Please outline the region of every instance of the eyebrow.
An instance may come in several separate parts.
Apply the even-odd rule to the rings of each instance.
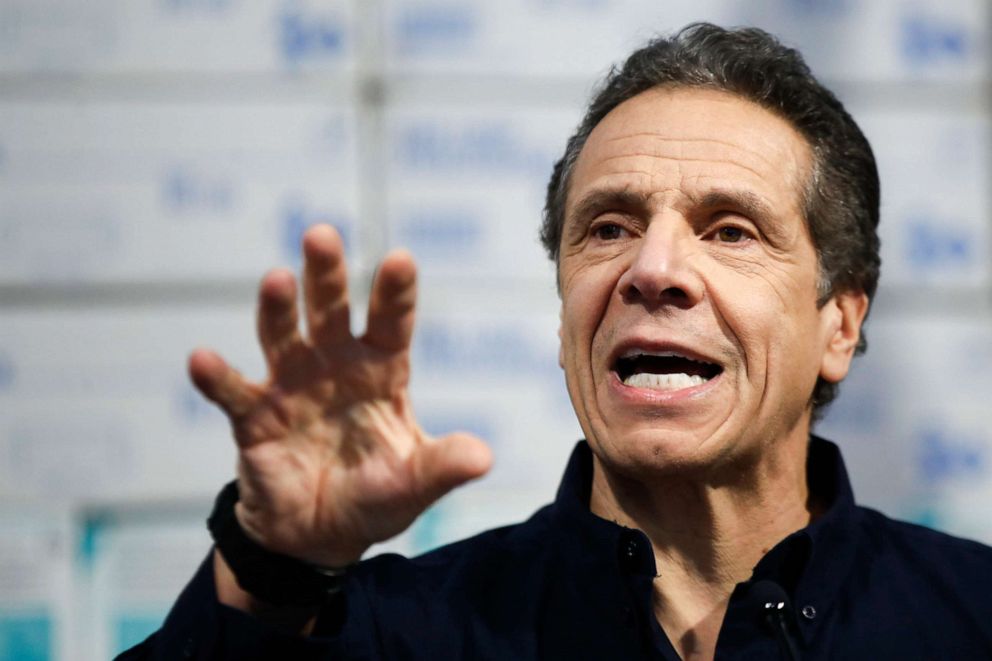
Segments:
[[[649,193],[627,190],[606,190],[594,190],[586,195],[576,204],[572,216],[580,220],[594,216],[603,211],[613,208],[632,210],[644,210],[650,206],[650,197]],[[757,220],[765,220],[773,217],[772,209],[756,194],[747,190],[718,189],[709,191],[699,198],[691,199],[694,205],[709,209],[721,207],[731,207]]]
[[[773,215],[772,210],[760,197],[751,191],[719,189],[711,191],[703,195],[698,201],[694,199],[695,203],[704,208],[731,207],[758,221],[771,219]]]
[[[631,210],[637,209],[642,210],[649,206],[649,195],[645,193],[621,189],[606,189],[602,190],[594,190],[583,197],[575,206],[572,217],[581,220],[590,218],[605,210],[616,208]]]

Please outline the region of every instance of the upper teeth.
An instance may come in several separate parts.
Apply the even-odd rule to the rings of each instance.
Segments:
[[[639,373],[626,375],[622,382],[628,386],[661,390],[679,390],[700,385],[708,381],[708,377],[696,374],[676,373],[666,373],[658,374],[646,372],[637,372]],[[694,359],[675,351],[648,352],[638,349],[631,349],[624,352],[620,359],[625,360],[635,360],[639,358],[648,356],[662,358],[671,357],[706,365],[710,365],[705,361]]]
[[[660,390],[679,390],[695,386],[701,385],[707,381],[704,377],[696,375],[689,375],[681,373],[663,374],[639,373],[628,377],[622,382],[626,385],[633,387],[646,388]]]

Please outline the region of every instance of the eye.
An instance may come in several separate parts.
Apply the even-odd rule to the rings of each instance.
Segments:
[[[609,241],[618,239],[623,236],[624,229],[619,225],[611,223],[605,223],[593,229],[593,235],[600,240]]]
[[[722,242],[731,243],[735,243],[739,242],[745,238],[745,233],[741,228],[730,226],[726,226],[720,228],[717,232],[717,236]]]

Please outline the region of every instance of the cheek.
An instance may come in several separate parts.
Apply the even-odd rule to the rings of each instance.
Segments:
[[[609,269],[600,267],[588,267],[571,271],[566,275],[563,271],[562,286],[562,297],[561,340],[563,361],[587,360],[594,341],[602,329],[607,310],[614,293],[617,280],[616,269]]]
[[[589,308],[580,304],[581,297],[573,295],[563,304],[561,342],[561,358],[562,366],[568,373],[574,371],[578,361],[587,360],[595,328]]]
[[[763,382],[784,363],[801,358],[795,353],[813,327],[809,325],[809,311],[798,311],[798,306],[808,305],[795,292],[791,292],[779,282],[771,283],[765,278],[724,272],[722,277],[710,277],[707,282],[707,287],[721,331],[736,346],[741,362],[742,376],[751,382]]]
[[[798,303],[796,308],[782,312],[773,312],[771,316],[772,320],[766,327],[765,345],[760,351],[764,352],[764,360],[760,368],[766,372],[764,377],[774,388],[782,388],[806,395],[806,391],[811,389],[818,375],[821,352],[818,318],[815,312],[815,306],[798,308]]]

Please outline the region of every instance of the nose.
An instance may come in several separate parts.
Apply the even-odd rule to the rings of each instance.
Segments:
[[[691,256],[698,250],[697,239],[691,229],[674,219],[656,219],[631,249],[635,251],[627,269],[622,275],[618,283],[620,293],[626,302],[653,305],[673,305],[685,308],[694,307],[703,297],[704,285]]]

